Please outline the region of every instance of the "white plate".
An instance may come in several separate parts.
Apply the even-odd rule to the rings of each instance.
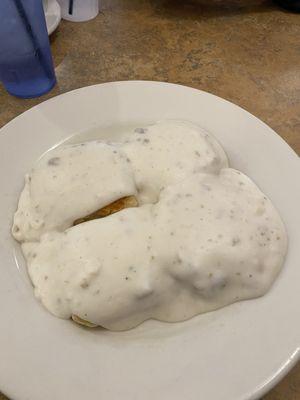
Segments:
[[[67,399],[144,400],[238,400],[253,399],[262,395],[283,377],[299,357],[300,328],[299,307],[300,302],[299,233],[300,222],[299,217],[300,192],[299,183],[299,159],[287,144],[266,125],[242,109],[210,94],[182,86],[156,82],[117,82],[83,88],[48,100],[16,118],[0,131],[0,179],[1,183],[0,214],[0,314],[1,318],[0,339],[0,389],[15,400],[63,400]],[[171,324],[149,321],[130,331],[119,333],[81,328],[70,322],[53,317],[36,301],[22,262],[18,270],[14,257],[14,243],[10,234],[11,221],[25,173],[40,154],[58,142],[77,132],[94,130],[97,126],[147,123],[166,118],[180,118],[195,122],[212,132],[225,148],[233,165],[250,175],[277,206],[287,226],[290,240],[288,256],[283,271],[269,293],[260,299],[241,302],[214,312],[199,316],[183,323]]]
[[[43,0],[43,4],[45,13],[47,27],[48,33],[49,35],[53,33],[58,26],[61,20],[61,9],[59,5],[56,0]]]

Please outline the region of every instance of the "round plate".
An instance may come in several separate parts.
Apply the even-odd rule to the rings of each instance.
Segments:
[[[48,35],[52,34],[58,26],[61,20],[61,9],[59,5],[56,0],[43,0],[43,4],[44,8],[47,27],[48,33]]]
[[[299,285],[300,277],[299,259],[300,217],[299,159],[287,144],[265,124],[239,107],[205,92],[177,85],[155,82],[132,81],[102,84],[73,91],[44,102],[13,120],[0,131],[0,179],[1,183],[0,214],[0,313],[1,317],[0,340],[0,380],[0,389],[13,399],[48,400],[82,399],[129,400],[137,399],[192,400],[200,399],[219,400],[249,400],[262,395],[283,377],[299,357],[300,327],[299,311],[300,297]],[[55,144],[78,132],[93,131],[98,127],[143,124],[167,118],[184,119],[197,123],[214,134],[224,147],[233,166],[248,174],[274,202],[287,226],[289,237],[289,251],[283,271],[268,294],[261,298],[237,303],[214,312],[198,316],[186,322],[173,324],[149,321],[130,331],[117,333],[99,329],[90,330],[51,316],[35,299],[23,266],[16,265],[14,249],[16,245],[10,234],[12,218],[23,183],[24,174],[41,154]]]

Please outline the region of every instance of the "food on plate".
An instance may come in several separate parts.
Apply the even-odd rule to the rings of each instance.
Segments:
[[[181,121],[172,122],[168,121],[162,121],[158,123],[144,128],[136,128],[130,137],[122,147],[131,163],[139,196],[139,204],[157,201],[162,188],[177,182],[196,172],[218,173],[221,168],[229,166],[226,154],[218,142],[204,130],[190,123]]]
[[[213,137],[198,126],[181,121],[163,121],[133,131],[129,136],[114,143],[95,141],[72,145],[63,145],[47,153],[39,160],[27,178],[14,219],[13,234],[21,243],[36,296],[52,314],[62,318],[71,318],[77,323],[91,327],[100,326],[113,330],[129,329],[150,318],[166,321],[182,321],[198,314],[217,309],[234,302],[261,296],[267,292],[282,267],[287,247],[287,235],[279,215],[271,202],[249,178],[241,172],[229,167],[225,152]],[[64,187],[51,183],[53,172],[49,172],[49,160],[60,159],[56,173]],[[38,212],[40,224],[34,225],[36,203],[40,206]]]
[[[73,224],[74,226],[84,222],[86,222],[94,219],[103,218],[116,212],[120,211],[125,208],[133,207],[137,207],[138,206],[138,202],[135,196],[128,196],[117,200],[110,204],[109,204],[90,214],[81,218],[75,220]]]
[[[89,142],[58,147],[44,154],[36,163],[31,171],[25,178],[25,185],[20,198],[17,212],[14,217],[13,235],[19,241],[39,240],[42,234],[52,230],[63,231],[72,226],[75,220],[86,216],[122,198],[136,195],[136,188],[133,175],[125,153],[117,147],[98,141]]]
[[[81,318],[73,314],[71,317],[73,321],[80,325],[81,325],[91,328],[97,327],[98,326],[94,324],[89,322],[89,321],[84,320]]]

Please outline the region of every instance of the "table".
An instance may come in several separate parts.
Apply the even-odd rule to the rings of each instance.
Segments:
[[[264,121],[282,136],[296,152],[300,155],[300,14],[293,14],[282,10],[268,0],[102,0],[101,13],[92,21],[77,24],[63,21],[50,39],[56,68],[58,83],[52,92],[37,99],[23,100],[10,97],[0,85],[0,127],[21,113],[44,100],[73,89],[88,85],[109,81],[139,79],[165,81],[187,85],[207,91],[229,100],[246,109]],[[265,396],[263,400],[300,400],[300,364],[298,364],[281,383]],[[0,400],[7,398],[0,394]]]

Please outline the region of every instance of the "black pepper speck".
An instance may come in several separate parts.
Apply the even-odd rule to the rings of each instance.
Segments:
[[[54,157],[48,160],[48,165],[55,166],[59,165],[60,163],[60,158],[58,157]]]
[[[140,134],[144,134],[149,130],[147,128],[137,128],[133,131]]]

